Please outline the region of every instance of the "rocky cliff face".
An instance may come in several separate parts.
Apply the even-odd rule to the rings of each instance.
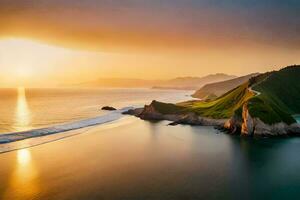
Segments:
[[[233,134],[240,134],[242,125],[242,118],[241,118],[236,115],[235,115],[232,117],[224,123],[224,129],[228,131],[228,133]]]
[[[253,135],[255,128],[254,124],[254,120],[251,116],[248,109],[247,104],[246,102],[243,107],[242,118],[241,133],[242,135],[251,136]]]
[[[218,119],[212,119],[201,117],[197,115],[194,113],[187,113],[187,114],[180,116],[180,118],[172,123],[172,125],[183,124],[193,125],[204,126],[223,126],[226,120]]]
[[[224,127],[234,134],[238,134],[239,133],[244,136],[280,136],[293,135],[300,134],[300,124],[296,124],[288,125],[287,124],[282,122],[270,125],[263,122],[258,118],[253,118],[249,112],[247,102],[243,107],[242,115],[242,119],[238,119],[238,117],[234,116],[229,120],[225,123]]]

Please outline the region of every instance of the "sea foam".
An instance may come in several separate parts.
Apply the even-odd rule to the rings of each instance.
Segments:
[[[43,128],[30,130],[21,132],[17,132],[2,134],[0,136],[0,144],[9,143],[18,141],[30,138],[39,137],[59,133],[70,131],[92,126],[103,124],[114,121],[119,119],[123,116],[122,113],[128,110],[134,108],[132,107],[127,107],[111,112],[105,115],[103,115],[98,117],[67,123]]]

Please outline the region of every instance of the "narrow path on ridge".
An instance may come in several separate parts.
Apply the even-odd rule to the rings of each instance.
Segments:
[[[254,90],[250,87],[248,89],[249,91],[254,93],[256,97],[257,96],[261,95],[261,92]]]

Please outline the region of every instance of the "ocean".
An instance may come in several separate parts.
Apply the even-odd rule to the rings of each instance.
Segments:
[[[118,111],[112,112],[100,110],[103,105],[110,105],[122,109],[129,106],[140,106],[154,99],[170,102],[180,101],[188,98],[189,91],[170,91],[139,89],[76,90],[72,89],[22,89],[14,90],[1,90],[1,115],[2,133],[13,132],[13,138],[25,134],[40,134],[49,131],[54,134],[4,144],[0,144],[0,199],[21,200],[40,199],[44,200],[61,199],[87,199],[92,200],[105,199],[120,200],[127,199],[134,200],[147,199],[151,200],[222,199],[229,200],[276,199],[300,199],[300,156],[300,138],[295,137],[279,138],[247,138],[225,134],[211,127],[193,126],[186,125],[168,126],[168,121],[151,122],[142,120],[132,116],[122,116]],[[69,128],[71,131],[61,132],[60,130]]]
[[[188,99],[191,97],[187,96],[193,92],[189,91],[155,90],[153,89],[35,89],[17,88],[15,89],[0,89],[0,134],[12,133],[55,126],[55,125],[81,121],[105,115],[109,112],[101,110],[102,106],[113,106],[119,109],[126,107],[138,107],[150,103],[153,99],[169,102],[175,102]]]

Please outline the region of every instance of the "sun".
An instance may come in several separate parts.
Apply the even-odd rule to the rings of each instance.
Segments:
[[[26,67],[24,66],[22,67],[18,67],[15,69],[15,73],[18,78],[28,78],[32,76],[33,72],[33,71],[30,67]]]
[[[17,38],[9,38],[1,39],[0,37],[0,87],[15,87],[21,85],[28,87],[39,87],[47,85],[56,85],[59,81],[52,77],[61,77],[61,82],[67,82],[74,79],[73,76],[67,79],[61,75],[68,71],[72,71],[73,67],[86,65],[85,60],[90,53],[82,51],[70,49],[48,44],[41,41],[37,41]],[[82,71],[86,69],[83,66]]]

